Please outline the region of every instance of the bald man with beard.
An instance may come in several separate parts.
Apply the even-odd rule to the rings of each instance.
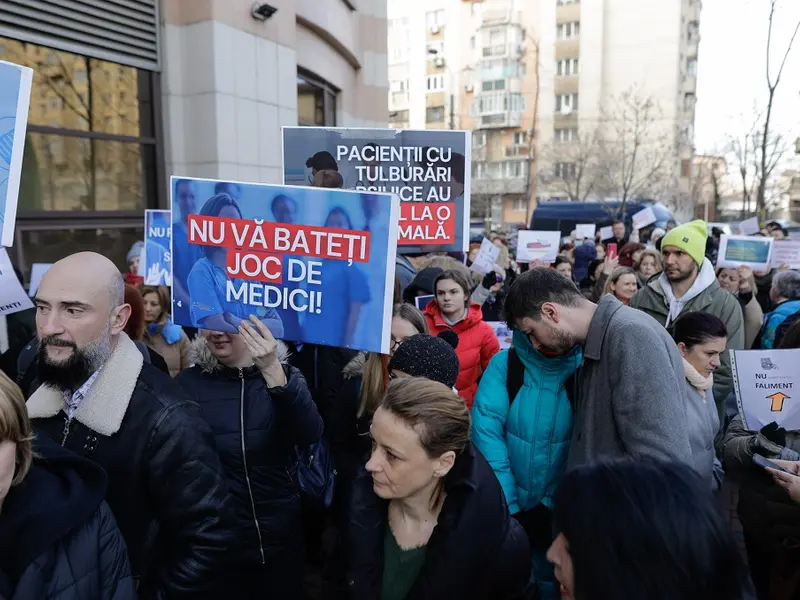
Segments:
[[[216,598],[227,548],[234,535],[228,504],[228,494],[211,433],[196,404],[189,400],[169,377],[144,362],[141,352],[123,331],[132,309],[124,301],[123,279],[113,263],[99,254],[84,252],[69,256],[53,265],[43,279],[36,295],[36,323],[39,342],[36,363],[39,386],[26,403],[37,434],[46,436],[103,467],[108,476],[107,500],[126,542],[134,576],[138,578],[140,599]]]

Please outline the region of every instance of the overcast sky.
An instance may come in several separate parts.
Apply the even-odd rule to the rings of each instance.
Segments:
[[[748,127],[755,118],[754,105],[762,109],[766,106],[766,45],[770,0],[703,0],[698,70],[698,100],[695,125],[695,145],[698,153],[712,153],[724,144],[727,135]],[[794,138],[800,134],[800,34],[795,42],[784,71],[773,105],[775,128]],[[778,0],[773,36],[771,72],[776,73],[794,28],[800,19],[800,0]]]

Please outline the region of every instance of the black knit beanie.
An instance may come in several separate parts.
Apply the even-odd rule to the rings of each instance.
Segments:
[[[459,372],[459,361],[454,349],[458,342],[457,336],[452,334],[450,339],[423,334],[417,334],[407,339],[399,347],[391,359],[388,366],[389,371],[398,370],[414,377],[422,377],[445,384],[450,388],[454,388]]]

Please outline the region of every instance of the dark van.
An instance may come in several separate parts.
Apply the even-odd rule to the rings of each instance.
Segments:
[[[601,227],[610,226],[616,219],[619,212],[619,202],[582,202],[560,201],[545,201],[538,204],[532,215],[531,230],[550,231],[559,230],[564,237],[568,237],[578,224],[596,224],[598,231]],[[624,219],[628,231],[631,230],[632,216],[644,208],[652,207],[657,219],[655,226],[666,229],[668,225],[676,225],[673,214],[661,203],[649,201],[626,202]]]

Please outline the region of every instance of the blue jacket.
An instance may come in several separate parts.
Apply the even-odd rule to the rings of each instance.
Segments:
[[[772,349],[774,345],[775,336],[777,328],[789,317],[800,310],[800,300],[785,301],[780,304],[771,312],[764,316],[764,322],[761,333],[761,349]]]
[[[513,403],[509,405],[507,389],[508,350],[494,356],[482,377],[472,409],[472,440],[490,464],[502,486],[511,514],[534,508],[540,502],[552,508],[552,497],[565,469],[572,431],[573,415],[564,384],[580,365],[582,360],[581,350],[578,346],[565,356],[549,358],[536,351],[525,333],[514,331],[513,345],[525,368],[524,383]]]

